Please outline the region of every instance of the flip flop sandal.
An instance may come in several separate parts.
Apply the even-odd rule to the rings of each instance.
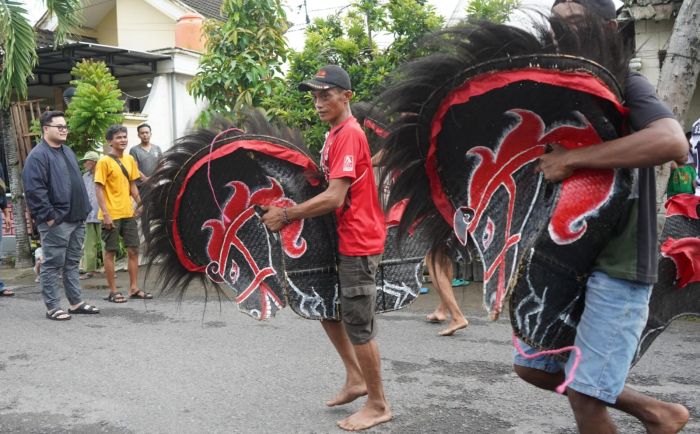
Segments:
[[[89,272],[84,274],[79,277],[79,280],[84,280],[89,279],[93,277],[93,274]]]
[[[99,314],[100,312],[98,308],[96,307],[83,302],[77,308],[73,309],[68,308],[68,313],[73,314]]]
[[[150,293],[146,292],[142,290],[140,290],[134,294],[130,294],[129,298],[138,299],[153,299],[153,295]]]
[[[109,295],[103,300],[114,303],[123,303],[127,302],[127,299],[120,292],[116,292],[114,293],[110,292]]]
[[[66,321],[71,319],[71,316],[60,308],[57,308],[50,311],[46,312],[46,317],[51,320],[58,321]]]
[[[0,292],[0,296],[8,297],[15,296],[15,292],[9,289],[5,289],[1,291]]]

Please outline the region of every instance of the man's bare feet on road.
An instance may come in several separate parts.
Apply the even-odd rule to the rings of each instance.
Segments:
[[[688,421],[689,417],[689,412],[686,407],[680,404],[670,403],[664,403],[663,407],[657,416],[657,422],[648,421],[644,422],[648,434],[675,434],[681,431]]]
[[[393,417],[388,405],[384,405],[379,408],[365,404],[359,411],[344,419],[337,422],[338,426],[343,429],[349,431],[358,431],[370,428],[377,425],[390,421]]]
[[[326,405],[330,407],[349,403],[360,397],[367,395],[367,387],[363,384],[361,385],[355,385],[351,386],[345,385],[337,395],[333,399],[326,401]]]
[[[448,327],[442,330],[438,334],[441,336],[451,336],[458,330],[466,328],[469,324],[465,317],[457,320],[453,318]]]
[[[426,316],[426,321],[430,322],[431,323],[440,323],[444,322],[447,318],[445,314],[437,311],[434,311]]]

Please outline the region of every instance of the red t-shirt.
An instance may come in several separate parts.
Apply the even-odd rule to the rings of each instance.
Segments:
[[[370,151],[366,136],[355,118],[351,116],[330,131],[321,153],[321,165],[326,179],[348,178],[351,183],[343,205],[335,210],[340,253],[347,256],[365,256],[383,253],[386,234],[383,214],[378,199],[378,192],[372,168]]]

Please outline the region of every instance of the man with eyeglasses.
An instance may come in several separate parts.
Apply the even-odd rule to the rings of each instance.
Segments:
[[[28,155],[22,174],[27,205],[39,232],[44,258],[40,273],[40,282],[43,298],[47,309],[46,316],[49,320],[62,321],[71,320],[71,314],[97,314],[100,310],[82,300],[79,276],[79,265],[85,233],[84,222],[91,209],[87,192],[84,185],[76,156],[72,150],[65,145],[68,131],[63,112],[57,111],[47,111],[41,115],[42,140]],[[58,282],[62,272],[64,290],[70,304],[68,312],[61,309]]]

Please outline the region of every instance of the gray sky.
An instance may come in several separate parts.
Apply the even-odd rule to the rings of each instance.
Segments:
[[[304,31],[305,25],[304,0],[285,0],[287,7],[287,15],[293,26],[287,33],[287,37],[291,47],[298,51],[303,48]],[[306,2],[309,18],[312,20],[317,17],[323,17],[334,14],[348,6],[351,3],[346,0],[306,0]],[[446,20],[451,17],[456,8],[461,10],[466,9],[469,0],[430,0],[429,3],[434,6],[438,14],[442,15]],[[388,40],[383,41],[379,39],[378,44],[389,44]]]
[[[287,15],[293,26],[287,33],[290,46],[296,50],[303,49],[305,21],[305,15],[303,5],[305,0],[283,0],[287,7]],[[346,0],[306,0],[306,7],[310,19],[331,15],[348,6],[350,2]],[[430,4],[434,6],[437,12],[448,20],[457,9],[457,18],[461,18],[469,0],[429,0]],[[44,2],[40,0],[22,0],[28,7],[30,19],[34,22],[41,16],[44,10]],[[523,5],[548,8],[553,0],[522,0]],[[379,38],[377,42],[381,45],[388,45],[389,40]]]

